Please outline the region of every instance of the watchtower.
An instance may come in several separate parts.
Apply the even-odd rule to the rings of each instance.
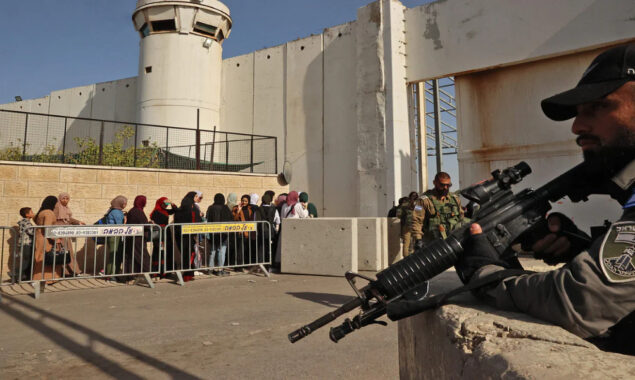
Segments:
[[[201,130],[210,130],[219,125],[220,113],[222,54],[222,43],[229,36],[232,24],[229,8],[218,0],[138,0],[132,17],[135,28],[141,37],[140,46],[137,105],[137,121],[142,124],[168,125],[189,128],[197,128],[197,109],[201,110],[199,123]]]

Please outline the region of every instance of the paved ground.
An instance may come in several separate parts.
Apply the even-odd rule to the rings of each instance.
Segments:
[[[253,275],[237,275],[227,278],[199,279],[183,287],[170,283],[158,283],[155,289],[139,286],[117,286],[107,288],[46,293],[38,300],[26,295],[3,296],[0,309],[0,370],[3,379],[36,378],[187,378],[331,379],[335,378],[360,379],[398,379],[397,324],[391,322],[388,327],[370,326],[353,333],[336,345],[328,340],[328,326],[292,346],[287,339],[288,333],[341,305],[351,297],[352,291],[343,278],[310,276],[276,275],[271,280]]]

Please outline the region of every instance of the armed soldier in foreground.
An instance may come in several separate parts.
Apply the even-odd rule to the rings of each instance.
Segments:
[[[354,330],[370,324],[386,324],[378,319],[386,313],[391,320],[397,320],[445,303],[450,296],[470,289],[487,301],[501,308],[524,312],[559,325],[584,338],[592,338],[605,349],[634,354],[635,269],[633,257],[635,250],[635,161],[635,44],[612,49],[597,57],[574,89],[545,100],[542,104],[545,114],[555,120],[565,120],[575,116],[573,130],[585,156],[584,162],[536,190],[526,189],[514,195],[511,188],[532,171],[525,162],[493,174],[493,178],[462,191],[462,195],[479,206],[472,219],[475,224],[462,226],[449,233],[447,238],[434,240],[409,256],[378,273],[375,280],[352,273],[345,274],[358,296],[340,308],[289,334],[290,341],[295,342],[343,314],[360,307],[362,313],[330,330],[330,338],[336,342]],[[545,219],[551,203],[567,196],[573,201],[585,200],[590,194],[609,194],[624,206],[625,214],[608,232],[592,243],[566,217],[556,214]],[[511,247],[516,242],[532,245],[534,250],[549,262],[571,261],[559,269],[544,273],[530,273],[523,271]],[[428,280],[448,269],[454,264],[465,286],[449,293],[426,298]],[[369,284],[359,290],[354,284],[359,277]]]
[[[632,160],[635,147],[635,44],[610,49],[597,57],[588,68],[575,88],[541,101],[543,111],[551,120],[562,121],[575,117],[571,131],[578,136],[576,142],[581,147],[586,161],[594,161],[616,157],[626,167],[611,179],[615,186],[610,193],[623,207],[624,213],[618,222],[614,223],[606,234],[592,243],[587,249],[571,242],[570,235],[579,231],[569,219],[561,215],[553,215],[547,219],[550,233],[533,245],[533,250],[548,263],[568,262],[562,268],[548,272],[506,278],[495,287],[481,288],[477,293],[489,303],[506,310],[519,310],[561,326],[581,337],[588,338],[602,348],[635,355],[635,228],[635,164]],[[478,233],[480,226],[474,225],[474,247],[463,258],[459,266],[465,281],[474,281],[503,269],[491,259],[497,256],[482,240],[487,237]],[[602,182],[597,178],[597,188]]]

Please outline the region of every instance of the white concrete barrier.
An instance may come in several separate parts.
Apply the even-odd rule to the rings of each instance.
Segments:
[[[341,276],[347,271],[358,271],[358,227],[356,218],[320,218],[316,219],[283,219],[282,223],[281,244],[281,272],[286,273]]]

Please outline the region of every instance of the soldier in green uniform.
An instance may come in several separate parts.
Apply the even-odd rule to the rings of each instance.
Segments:
[[[438,172],[433,180],[434,188],[423,193],[415,203],[412,215],[411,235],[415,242],[415,248],[417,249],[429,242],[440,238],[445,239],[450,232],[467,222],[458,196],[449,191],[452,184],[450,175],[445,172]]]
[[[404,258],[413,252],[412,245],[412,236],[411,232],[412,224],[412,220],[414,205],[418,198],[418,194],[415,192],[411,192],[408,198],[405,198],[400,199],[400,204],[397,212],[397,216],[401,222],[401,236],[403,245],[402,248],[402,254]],[[402,199],[406,201],[401,202]]]

